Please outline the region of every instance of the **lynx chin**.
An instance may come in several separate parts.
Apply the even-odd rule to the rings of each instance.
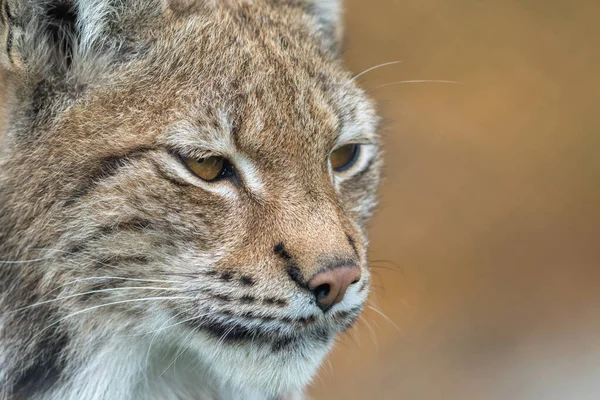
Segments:
[[[374,206],[382,163],[375,106],[341,62],[342,0],[0,0],[0,67],[5,86],[0,151],[0,400],[161,400],[300,399],[337,337],[357,320],[370,290],[366,227]]]

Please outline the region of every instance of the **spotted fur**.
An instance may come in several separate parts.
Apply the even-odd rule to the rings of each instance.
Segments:
[[[374,206],[381,162],[374,106],[340,62],[341,6],[338,0],[0,0],[0,63],[6,83],[6,130],[0,133],[0,399],[68,400],[161,399],[268,399],[299,395],[311,380],[336,337],[357,319],[368,292],[369,274],[366,256],[366,224]],[[326,312],[321,311],[306,284],[317,272],[343,264],[357,264],[362,270],[361,283],[351,286],[342,302]],[[213,154],[227,157],[240,171],[237,179],[214,183],[203,182],[186,168],[180,157],[205,157]],[[336,147],[350,142],[363,144],[356,166],[338,175],[327,165],[328,154]]]

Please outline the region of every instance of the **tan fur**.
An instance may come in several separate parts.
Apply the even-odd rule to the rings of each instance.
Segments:
[[[299,392],[309,382],[336,335],[354,322],[368,291],[365,224],[372,211],[380,164],[374,107],[339,61],[339,14],[329,15],[333,1],[179,1],[169,4],[147,1],[116,2],[79,0],[80,42],[68,52],[49,45],[41,24],[31,27],[24,19],[42,21],[48,17],[35,11],[35,1],[9,2],[15,23],[2,26],[19,32],[3,62],[15,90],[0,160],[0,398],[77,399],[95,392],[94,398],[263,398]],[[332,312],[323,315],[301,284],[334,260],[354,260],[362,270],[362,280]],[[190,175],[177,155],[204,157],[212,153],[253,166],[241,171],[241,182],[204,183]],[[327,158],[342,136],[348,142],[365,144],[356,169],[338,175],[328,169]],[[171,361],[189,363],[185,373],[177,372]],[[172,296],[173,300],[134,301],[134,299]],[[245,340],[243,329],[253,332],[255,340]],[[232,327],[219,333],[219,326]]]

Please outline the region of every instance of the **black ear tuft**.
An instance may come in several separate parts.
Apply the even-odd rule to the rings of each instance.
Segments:
[[[46,25],[47,33],[50,41],[49,45],[56,49],[58,59],[62,60],[67,68],[71,66],[74,50],[79,37],[77,30],[77,10],[76,6],[73,2],[66,0],[61,1],[55,1],[47,3],[43,19]]]
[[[0,22],[0,46],[0,61],[9,69],[29,73],[44,73],[48,72],[64,74],[69,69],[73,62],[80,37],[78,30],[78,13],[80,0],[0,0],[2,7],[2,18]]]

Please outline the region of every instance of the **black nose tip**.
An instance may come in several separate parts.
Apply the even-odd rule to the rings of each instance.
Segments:
[[[359,267],[350,263],[349,265],[344,265],[318,273],[312,277],[308,283],[308,288],[315,296],[318,306],[325,312],[335,305],[342,301],[349,286],[360,281],[361,277],[361,272]]]

